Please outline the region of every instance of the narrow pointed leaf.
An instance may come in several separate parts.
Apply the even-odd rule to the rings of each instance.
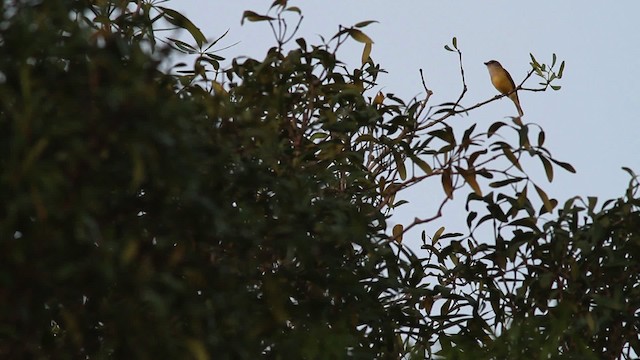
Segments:
[[[355,40],[362,43],[373,43],[372,39],[363,32],[357,29],[348,29],[348,32],[351,37]]]
[[[275,18],[269,16],[261,15],[258,14],[252,11],[244,11],[241,22],[241,26],[243,24],[245,19],[252,22],[265,21],[275,20]]]
[[[436,244],[436,243],[444,231],[445,229],[445,227],[443,226],[436,231],[432,238],[432,244]]]
[[[443,172],[441,178],[443,188],[446,195],[449,199],[453,199],[453,187],[451,174],[451,170],[447,168]]]
[[[493,136],[498,129],[505,125],[507,125],[506,123],[502,122],[499,121],[492,124],[489,128],[487,132],[487,137],[489,137]]]
[[[399,175],[402,180],[405,180],[407,175],[406,172],[406,167],[403,160],[401,155],[397,152],[393,151],[394,160],[395,160],[398,172]]]
[[[363,65],[367,63],[370,57],[371,52],[372,48],[372,43],[367,42],[366,44],[365,42],[364,48],[362,53],[361,62]]]
[[[379,22],[374,20],[370,20],[368,21],[363,21],[356,24],[354,26],[358,28],[362,28],[367,26],[373,23],[377,23]]]
[[[557,161],[559,160],[550,159],[552,162],[566,170],[572,173],[576,173],[576,171],[574,167],[570,164],[565,162]]]
[[[162,7],[157,7],[163,11],[165,20],[172,24],[182,28],[188,31],[194,39],[200,48],[206,41],[206,38],[199,28],[195,25],[187,18],[183,15],[177,11],[170,9]]]
[[[554,174],[552,165],[550,161],[542,155],[540,153],[539,157],[544,167],[547,178],[549,182],[553,181]]]
[[[433,170],[430,165],[418,157],[416,156],[415,156],[411,158],[414,163],[423,171],[424,171],[426,175],[431,175],[433,172]]]
[[[551,213],[553,211],[554,205],[547,195],[541,188],[536,185],[534,185],[535,189],[543,203],[544,208],[547,212]]]
[[[394,241],[400,243],[402,242],[403,232],[403,225],[399,224],[397,224],[393,227],[392,232]]]
[[[509,147],[505,146],[502,147],[503,152],[505,155],[513,165],[521,171],[523,171],[523,170],[518,160],[514,154]]]

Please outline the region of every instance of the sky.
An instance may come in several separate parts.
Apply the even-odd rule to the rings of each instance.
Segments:
[[[462,89],[457,55],[442,48],[455,37],[462,52],[468,91],[463,105],[469,106],[497,95],[490,82],[484,62],[494,59],[500,61],[518,84],[530,68],[530,52],[541,62],[550,63],[553,54],[566,62],[563,78],[555,84],[563,86],[560,91],[520,92],[519,96],[525,115],[522,120],[539,124],[546,133],[546,146],[556,159],[570,163],[578,170],[576,175],[557,168],[554,183],[547,183],[541,166],[532,163],[534,179],[553,197],[562,202],[574,196],[597,196],[601,201],[622,196],[630,178],[620,167],[626,166],[640,174],[640,121],[637,114],[640,95],[640,38],[640,1],[620,1],[615,4],[600,1],[560,2],[545,0],[533,2],[463,0],[459,1],[346,1],[342,0],[300,1],[289,0],[289,6],[299,6],[304,16],[298,37],[304,37],[308,43],[320,43],[320,35],[330,39],[338,30],[339,25],[350,26],[365,20],[379,21],[363,29],[374,41],[371,57],[389,72],[379,78],[380,90],[397,94],[406,99],[423,94],[418,69],[423,69],[428,87],[433,90],[432,105],[456,99]],[[178,10],[197,24],[208,38],[216,38],[229,29],[228,35],[218,44],[217,49],[236,44],[219,52],[221,56],[231,58],[244,55],[261,59],[268,48],[276,44],[267,23],[240,23],[244,9],[266,14],[271,1],[260,0],[214,1],[206,0],[173,0],[163,5]],[[435,182],[412,190],[410,205],[399,208],[392,221],[406,224],[416,216],[428,216],[434,205],[428,200],[442,192]],[[455,118],[465,128],[474,123],[489,125],[514,114],[513,103],[506,99],[491,103],[468,116]],[[362,44],[354,42],[345,45],[340,59],[355,67],[359,66]],[[461,214],[438,222],[453,227],[465,224]],[[445,213],[460,214],[459,201],[445,208]],[[537,82],[533,77],[524,86],[535,89]],[[438,228],[428,224],[427,234],[432,233]]]

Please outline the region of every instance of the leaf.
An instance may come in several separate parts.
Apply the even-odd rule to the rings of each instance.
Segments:
[[[392,208],[396,208],[404,204],[409,203],[409,201],[405,200],[401,200],[397,202],[392,205]]]
[[[183,41],[171,38],[166,38],[171,41],[172,41],[176,49],[185,53],[191,54],[195,54],[198,52],[196,48],[190,45]]]
[[[482,192],[480,187],[476,179],[476,174],[474,170],[472,169],[464,169],[457,167],[457,169],[462,176],[469,185],[478,196],[482,196]]]
[[[410,156],[411,160],[427,175],[431,175],[433,172],[433,170],[429,164],[428,164],[423,160],[417,156],[413,155],[414,156]]]
[[[446,234],[442,235],[438,238],[440,239],[451,238],[459,237],[463,235],[462,233],[448,233]]]
[[[293,6],[289,7],[285,10],[291,12],[295,12],[299,14],[300,16],[302,13],[302,12],[300,8],[296,6]]]
[[[498,129],[505,125],[507,125],[506,123],[502,122],[499,121],[492,124],[489,128],[487,132],[487,137],[489,137],[493,136]]]
[[[216,70],[220,69],[220,65],[218,61],[216,60],[204,57],[201,57],[196,60],[197,63],[201,62],[205,62],[209,64]]]
[[[477,124],[474,124],[464,132],[461,142],[461,143],[465,150],[470,144],[471,142],[471,136],[473,133]]]
[[[373,41],[368,36],[360,30],[356,29],[348,29],[347,31],[350,36],[355,40],[362,43],[371,43],[372,45]]]
[[[373,104],[378,105],[382,105],[385,97],[384,96],[384,95],[380,90],[376,95],[373,100]]]
[[[451,170],[451,168],[444,169],[441,178],[443,188],[445,193],[449,199],[453,199],[453,187],[451,174]]]
[[[204,55],[209,58],[213,60],[221,61],[225,60],[225,58],[221,56],[216,55],[212,53],[205,53]]]
[[[372,43],[365,43],[363,50],[361,59],[362,65],[366,64],[369,60],[372,48]]]
[[[508,146],[503,146],[502,148],[503,152],[505,155],[513,165],[521,171],[523,171],[523,170],[518,160],[514,154]]]
[[[519,219],[518,219],[511,222],[507,225],[513,226],[526,227],[535,231],[539,231],[539,229],[536,223],[536,218],[534,217],[527,217]]]
[[[374,20],[370,20],[368,21],[363,21],[356,24],[354,26],[358,28],[362,28],[367,26],[373,23],[377,23],[379,22]]]
[[[190,339],[186,341],[186,346],[189,350],[194,359],[199,360],[207,360],[211,358],[205,346],[201,341],[194,339]]]
[[[423,298],[420,304],[421,308],[425,310],[427,313],[428,314],[431,312],[433,304],[434,304],[434,300],[433,296],[429,296],[431,295],[423,297]]]
[[[588,208],[590,213],[592,213],[594,210],[598,200],[598,198],[596,197],[589,196],[588,198],[587,196],[588,202]]]
[[[470,167],[473,166],[473,165],[480,155],[483,155],[487,153],[489,151],[486,149],[482,149],[484,150],[477,151],[471,154],[468,159],[468,163]]]
[[[491,219],[496,219],[502,222],[506,222],[508,219],[502,209],[498,204],[493,203],[487,205],[487,210],[489,211]]]
[[[432,243],[434,246],[444,231],[446,227],[442,226],[435,232],[432,238]]]
[[[282,7],[286,6],[287,2],[287,0],[274,0],[270,7],[270,9],[271,9],[278,6]]]
[[[635,178],[636,176],[635,172],[631,169],[628,167],[622,167],[621,169],[629,174],[631,177]]]
[[[186,30],[190,33],[200,48],[206,42],[206,38],[198,27],[193,24],[190,20],[180,13],[174,10],[162,7],[157,7],[164,12],[163,17],[170,23]]]
[[[393,151],[394,160],[395,160],[399,176],[400,176],[401,180],[405,180],[407,175],[406,171],[406,167],[400,153]]]
[[[558,161],[551,158],[550,160],[557,165],[568,171],[572,173],[576,173],[576,171],[574,167],[570,164],[565,162]]]
[[[542,147],[545,141],[545,135],[544,131],[540,131],[538,135],[538,147]]]
[[[452,127],[446,127],[446,128],[435,130],[428,133],[428,134],[438,138],[445,142],[449,144],[454,145],[456,144],[456,141],[452,131]]]
[[[547,195],[541,188],[534,184],[534,186],[539,196],[543,203],[544,207],[545,210],[550,213],[552,212],[555,205],[550,200]],[[543,213],[539,214],[542,215],[542,214]]]
[[[401,243],[402,242],[403,234],[403,225],[399,224],[397,224],[393,227],[392,232],[392,234],[394,239],[397,243]]]
[[[530,53],[531,60],[532,60],[531,64],[533,69],[535,70],[538,75],[542,77],[543,75],[541,71],[541,66],[537,61],[533,55],[533,54]]]
[[[513,178],[499,181],[493,182],[489,184],[490,187],[495,188],[503,187],[507,185],[519,182],[525,179],[526,178],[519,177],[515,177],[517,178]]]
[[[468,215],[466,220],[467,222],[468,227],[470,228],[473,221],[477,216],[478,214],[477,212],[471,211]]]
[[[529,140],[528,133],[529,135],[529,129],[527,126],[523,126],[522,121],[521,123],[521,118],[517,117],[518,118],[513,118],[514,123],[518,124],[522,128],[518,129],[520,147],[524,148],[525,149],[529,149],[531,148],[531,144]]]
[[[495,253],[495,262],[502,271],[505,271],[506,269],[507,263],[507,259],[503,252],[498,252],[500,253]]]
[[[222,96],[226,97],[228,96],[228,92],[224,89],[223,85],[214,80],[212,82],[212,89],[214,90],[214,94],[218,96]]]
[[[275,20],[275,18],[268,16],[264,15],[260,15],[252,11],[244,11],[241,22],[241,25],[243,25],[245,19],[252,22],[267,21]]]
[[[295,40],[299,47],[304,50],[306,49],[306,40],[303,38],[299,38]]]
[[[559,71],[558,72],[558,77],[559,79],[562,78],[564,70],[565,64],[564,60],[563,62],[562,60]]]
[[[539,154],[539,157],[544,167],[547,178],[549,182],[552,182],[554,176],[552,164],[541,154]]]

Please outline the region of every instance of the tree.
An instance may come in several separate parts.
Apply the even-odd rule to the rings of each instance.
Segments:
[[[523,170],[522,157],[539,158],[550,181],[555,165],[573,172],[571,165],[554,159],[544,147],[544,131],[515,117],[511,123],[496,122],[483,132],[474,125],[461,131],[449,124],[450,120],[499,97],[464,109],[464,90],[457,101],[431,107],[429,90],[423,80],[426,98],[405,100],[375,91],[381,67],[371,59],[371,40],[362,30],[370,21],[342,29],[325,44],[311,44],[287,30],[286,21],[301,19],[300,9],[276,0],[266,15],[246,11],[243,20],[268,23],[277,35],[276,44],[262,59],[234,59],[227,69],[211,47],[225,35],[210,42],[184,15],[151,2],[51,0],[40,4],[3,2],[0,32],[0,57],[0,219],[0,317],[2,324],[0,354],[9,358],[252,358],[398,358],[403,356],[498,357],[595,353],[615,357],[638,342],[632,335],[637,329],[637,266],[632,255],[637,248],[637,182],[632,182],[625,198],[595,214],[595,202],[589,199],[587,210],[592,220],[578,226],[579,207],[567,202],[558,218],[540,226],[541,216],[558,206]],[[426,258],[401,245],[408,230],[444,215],[440,212],[418,218],[412,224],[387,229],[387,219],[402,202],[395,199],[405,188],[432,181],[443,188],[442,205],[467,188],[470,234],[435,232],[428,244],[424,231]],[[339,48],[350,39],[364,44],[362,67],[352,69],[339,61]],[[565,68],[541,64],[532,56],[532,72],[543,79],[540,91],[552,87]],[[157,37],[163,22],[188,31],[195,43]],[[167,72],[159,70],[177,52],[196,56],[192,68],[180,63]],[[496,241],[477,239],[476,231],[482,224],[495,224]],[[537,212],[527,192],[533,187],[542,207]],[[463,58],[455,38],[448,49]],[[605,274],[626,270],[614,283]],[[487,206],[481,217],[474,204]]]
[[[274,50],[262,61],[250,60],[235,64],[225,73],[236,85],[205,90],[198,80],[206,75],[197,64],[191,74],[173,76],[157,70],[169,49],[153,47],[153,19],[163,19],[188,29],[199,42],[199,30],[177,12],[147,4],[135,8],[111,1],[92,4],[58,0],[33,5],[28,3],[4,4],[6,23],[1,32],[3,57],[0,66],[3,75],[1,116],[2,150],[2,320],[4,332],[0,352],[8,358],[45,357],[58,353],[60,357],[215,358],[295,357],[358,356],[367,358],[400,352],[395,325],[407,323],[405,315],[419,312],[393,298],[405,282],[394,254],[384,234],[385,218],[373,203],[378,196],[361,164],[362,152],[343,147],[347,134],[366,124],[376,112],[348,81],[340,81],[335,56],[324,49],[300,50],[286,55]],[[303,126],[295,121],[313,114]],[[319,78],[314,66],[326,69]],[[332,133],[325,141],[316,135]],[[209,56],[211,67],[217,58]]]

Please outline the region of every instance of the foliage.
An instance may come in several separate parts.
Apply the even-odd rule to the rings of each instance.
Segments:
[[[384,233],[385,217],[372,203],[379,197],[362,165],[362,151],[345,148],[346,136],[378,116],[375,110],[337,70],[338,61],[326,49],[301,49],[286,55],[274,50],[262,61],[235,62],[225,74],[235,85],[211,94],[199,85],[195,68],[191,80],[157,71],[164,49],[148,54],[148,37],[132,38],[130,28],[144,29],[150,16],[130,16],[118,26],[85,27],[83,14],[96,13],[95,22],[114,16],[116,24],[129,10],[101,6],[81,7],[77,2],[53,1],[37,5],[15,4],[2,30],[2,53],[13,55],[0,59],[0,70],[5,78],[1,87],[2,187],[2,339],[0,354],[9,358],[42,357],[59,353],[61,357],[208,358],[254,358],[260,354],[278,359],[293,354],[307,358],[353,356],[368,358],[400,353],[396,325],[412,325],[418,318],[414,300],[397,301],[396,296],[409,283],[401,269],[409,263],[399,263]],[[315,67],[325,72],[317,77]]]
[[[154,1],[49,1],[1,3],[0,39],[0,69],[0,356],[10,358],[269,358],[398,358],[402,357],[503,358],[575,356],[616,358],[638,346],[638,217],[637,183],[633,179],[625,198],[607,204],[597,213],[591,197],[582,209],[571,200],[559,211],[557,219],[542,222],[558,205],[524,169],[525,158],[539,159],[549,182],[558,166],[572,172],[573,167],[550,156],[542,128],[515,118],[479,130],[477,123],[461,130],[452,120],[502,96],[464,108],[466,88],[461,53],[456,38],[446,49],[458,55],[463,90],[456,101],[433,106],[424,80],[425,98],[405,101],[390,93],[375,92],[381,67],[371,59],[373,41],[362,31],[371,21],[344,28],[319,46],[294,36],[302,18],[300,9],[276,0],[267,14],[246,11],[242,21],[269,23],[277,41],[263,59],[234,58],[226,68],[213,48],[227,33],[210,42],[185,16]],[[441,218],[444,205],[467,189],[468,234],[435,231],[429,242],[423,230],[424,252],[415,253],[402,244],[411,229]],[[395,199],[407,188],[431,183],[444,190],[434,214],[417,214],[413,222],[387,229],[387,218],[406,201]],[[556,90],[565,67],[553,55],[551,67],[532,59],[532,69],[519,86],[520,91]],[[350,39],[364,45],[361,67],[352,69],[339,61],[338,50]],[[195,43],[157,36],[165,25],[186,30]],[[183,63],[161,72],[176,53],[195,56],[192,68]],[[534,73],[542,79],[538,89],[522,87]],[[488,242],[483,227],[493,226],[494,236]]]
[[[638,300],[638,261],[640,201],[638,194],[640,187],[636,176],[629,169],[632,179],[623,198],[606,201],[600,212],[596,210],[597,199],[590,196],[585,203],[579,197],[567,201],[555,220],[543,221],[532,215],[510,218],[495,229],[497,236],[496,245],[474,253],[460,246],[449,251],[464,265],[449,270],[448,278],[455,280],[457,286],[464,284],[475,290],[453,299],[449,307],[472,308],[458,333],[440,337],[438,342],[446,344],[440,354],[446,358],[552,358],[601,359],[633,358],[640,350],[637,338],[640,307]],[[512,201],[517,211],[525,210],[529,206]],[[506,230],[511,230],[511,238],[502,237]]]

